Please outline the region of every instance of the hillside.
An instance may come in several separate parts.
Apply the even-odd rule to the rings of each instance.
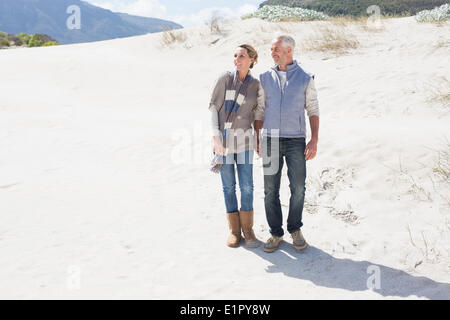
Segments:
[[[363,16],[367,15],[366,9],[372,5],[377,5],[380,7],[382,15],[413,15],[420,11],[433,8],[449,2],[449,0],[367,0],[268,0],[261,3],[260,7],[267,5],[281,5],[293,7],[301,7],[323,12],[331,16],[344,15],[359,16]]]
[[[182,28],[182,26],[173,22],[159,19],[133,16],[133,15],[115,13],[79,0],[0,0],[0,30],[13,34],[23,33],[34,34],[38,33],[47,34],[62,44],[97,41],[132,36],[155,32],[158,32],[164,29],[175,29]],[[76,5],[80,7],[81,15],[81,29],[69,30],[65,24],[70,15],[66,13],[67,8],[72,5]]]

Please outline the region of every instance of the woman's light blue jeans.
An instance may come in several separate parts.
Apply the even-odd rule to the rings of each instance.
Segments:
[[[241,211],[249,211],[253,210],[253,192],[254,188],[253,183],[253,150],[248,150],[241,153],[231,153],[223,157],[223,164],[220,171],[227,214],[228,213],[238,212],[238,203],[236,193],[236,185],[235,168],[237,168],[241,198]]]

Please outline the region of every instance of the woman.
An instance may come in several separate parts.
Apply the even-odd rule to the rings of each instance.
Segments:
[[[253,156],[255,147],[258,154],[260,154],[259,132],[262,127],[264,115],[264,94],[260,82],[251,76],[250,71],[257,62],[258,54],[252,46],[244,44],[236,48],[234,55],[235,71],[222,74],[219,78],[214,88],[209,108],[211,112],[213,134],[214,154],[223,156],[220,171],[230,234],[226,244],[231,247],[237,247],[241,238],[241,229],[248,247],[258,247],[259,243],[253,231]],[[236,194],[236,185],[235,168],[237,170],[241,195],[241,206],[239,211]],[[252,125],[255,130],[255,135],[252,129]]]

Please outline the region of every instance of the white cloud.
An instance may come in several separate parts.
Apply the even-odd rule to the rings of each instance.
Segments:
[[[203,9],[196,13],[185,15],[179,15],[168,18],[186,27],[193,26],[197,26],[202,25],[213,17],[232,18],[239,18],[243,15],[253,12],[258,8],[253,5],[248,4],[240,7],[234,10],[228,7],[212,7]]]
[[[239,14],[239,16],[242,16],[251,13],[255,12],[258,8],[257,6],[249,4],[247,4],[238,8],[237,10]]]
[[[247,0],[239,7],[211,7],[202,9],[196,12],[177,15],[173,15],[168,12],[167,7],[162,4],[165,0],[85,0],[97,6],[116,12],[122,12],[142,16],[166,19],[182,24],[184,26],[197,26],[202,25],[212,17],[217,16],[225,18],[238,18],[244,15],[255,11],[260,0]],[[184,9],[189,13],[189,2],[200,3],[204,2],[209,3],[204,0],[190,0],[185,3],[186,7]]]
[[[108,9],[114,12],[119,12],[148,17],[165,18],[167,9],[157,0],[135,0],[131,1],[97,0],[87,0],[92,4],[103,8]]]

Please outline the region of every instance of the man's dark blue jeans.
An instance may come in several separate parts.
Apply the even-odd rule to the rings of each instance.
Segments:
[[[280,188],[281,176],[284,160],[285,159],[287,166],[287,173],[289,180],[289,185],[291,193],[287,223],[287,229],[289,233],[293,233],[303,226],[302,217],[306,187],[305,183],[306,177],[306,162],[304,153],[306,145],[305,138],[278,138],[264,137],[262,143],[264,178],[265,208],[267,221],[269,225],[271,234],[275,236],[280,237],[284,235],[282,226],[283,222],[281,205],[280,200]]]

